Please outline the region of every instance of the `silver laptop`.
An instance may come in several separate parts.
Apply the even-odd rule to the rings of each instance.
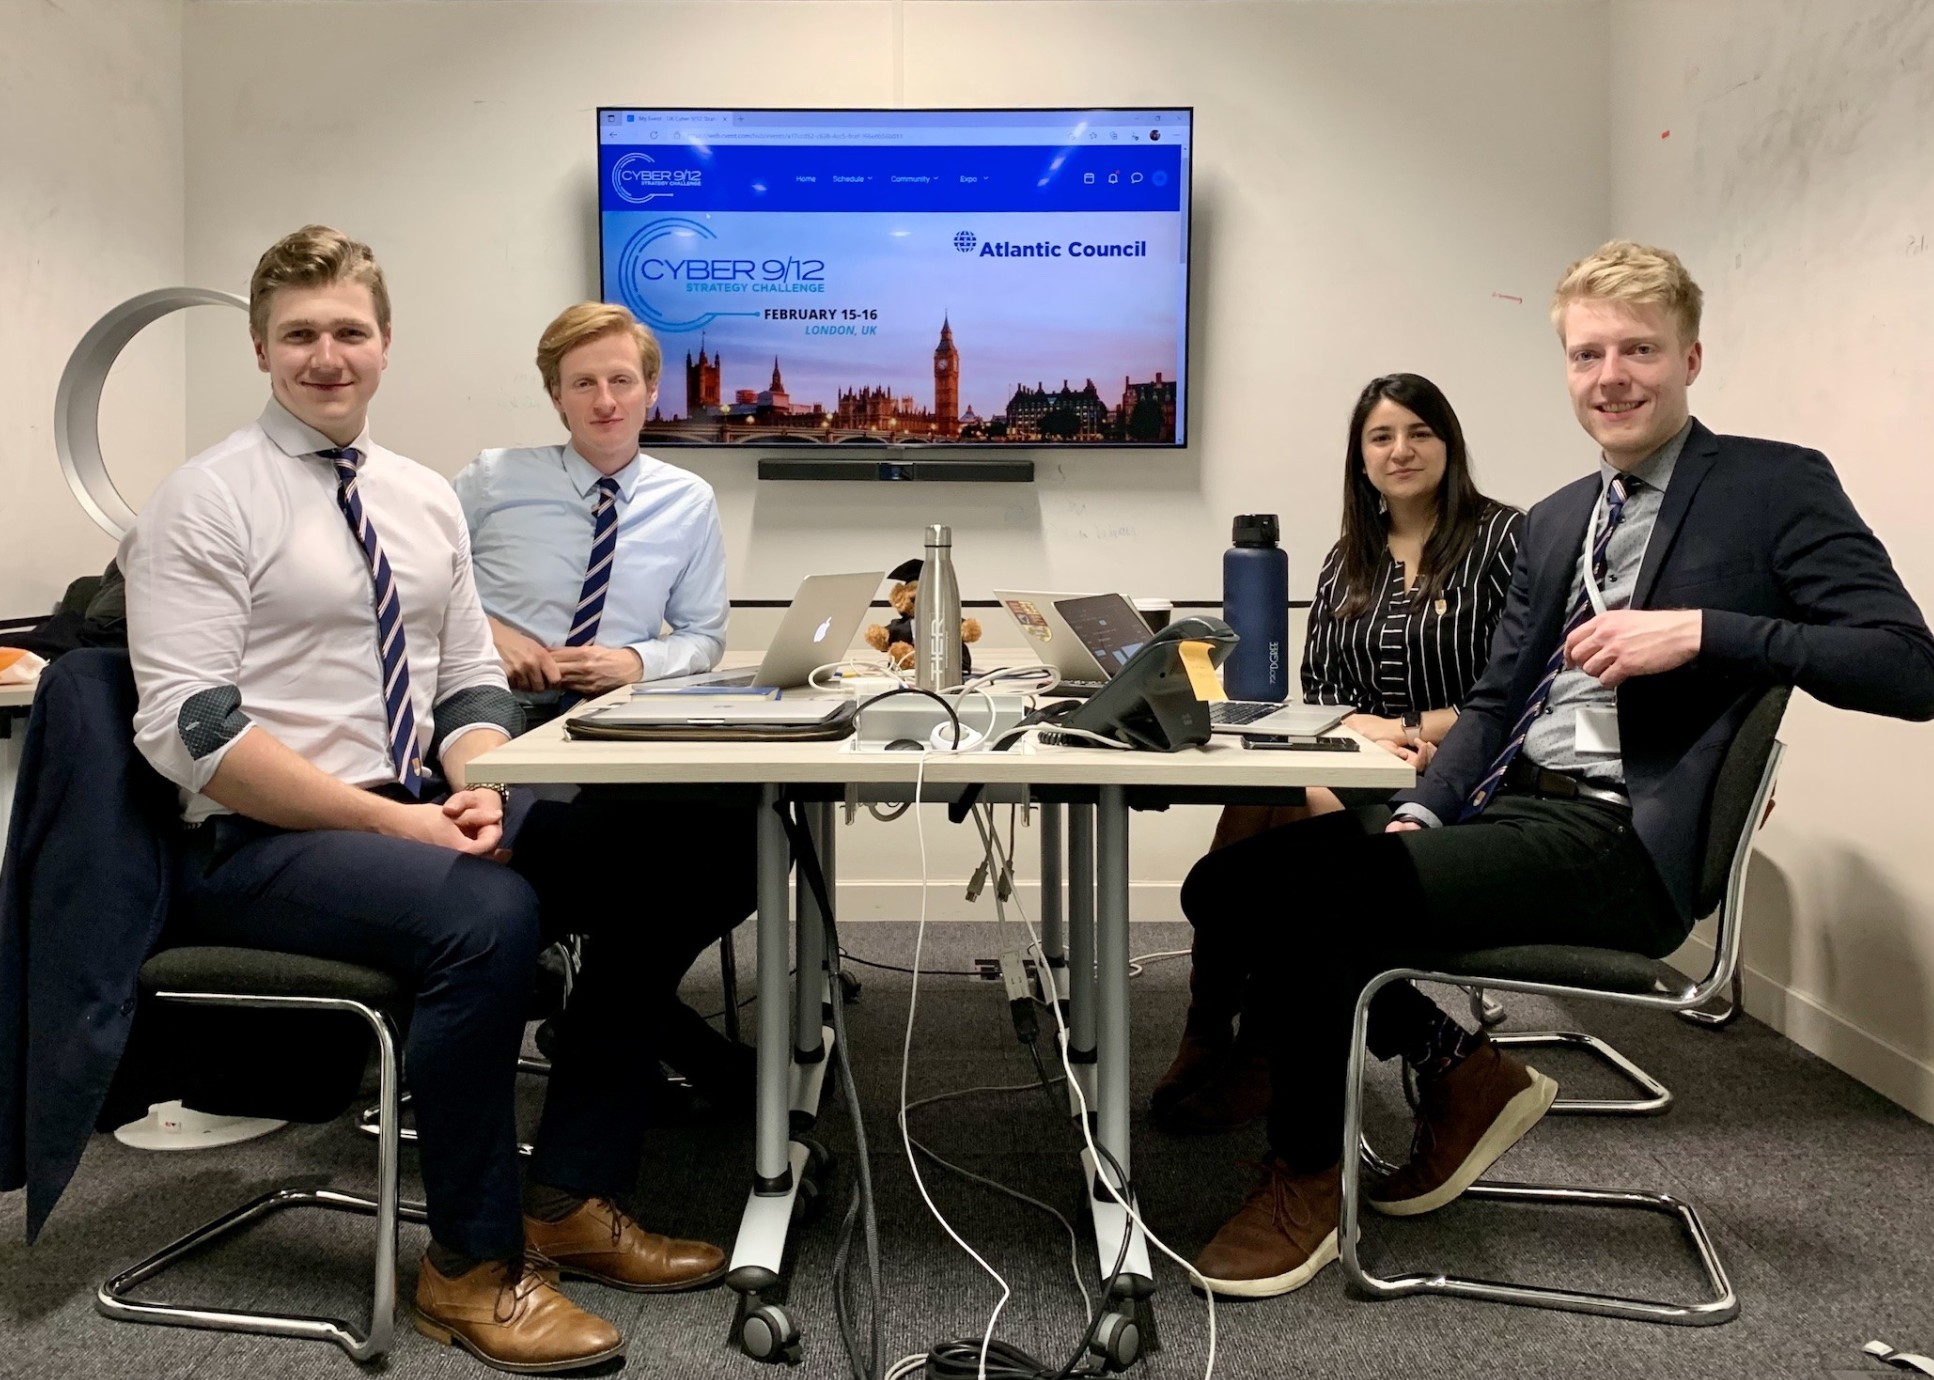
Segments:
[[[1085,647],[1100,667],[1112,678],[1153,635],[1128,600],[1119,593],[1062,598],[1054,602],[1058,616]],[[1211,732],[1293,737],[1314,737],[1334,727],[1350,710],[1344,707],[1238,700],[1209,701]]]
[[[813,670],[845,658],[885,577],[883,570],[857,573],[808,576],[800,585],[756,671],[713,672],[646,683],[651,686],[666,687],[711,685],[792,688],[805,686]]]
[[[1103,668],[1069,626],[1056,607],[1057,601],[1089,598],[1094,596],[1063,592],[997,590],[993,592],[1021,631],[1028,651],[1054,670],[1062,681],[1098,686],[1109,678],[1109,672]]]
[[[728,694],[644,695],[591,711],[586,717],[604,724],[647,725],[787,725],[808,726],[821,723],[842,710],[847,701],[839,697],[801,697],[789,699],[767,699]]]

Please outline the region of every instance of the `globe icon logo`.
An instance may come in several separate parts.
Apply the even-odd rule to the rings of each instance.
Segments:
[[[977,237],[973,232],[960,231],[953,238],[953,245],[960,253],[971,253],[977,245]]]

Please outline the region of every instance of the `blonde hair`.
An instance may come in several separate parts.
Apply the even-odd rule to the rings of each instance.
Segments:
[[[1570,303],[1580,300],[1606,300],[1639,305],[1659,305],[1673,318],[1681,334],[1682,345],[1698,342],[1704,295],[1679,258],[1671,251],[1626,240],[1613,240],[1567,268],[1556,286],[1551,305],[1551,318],[1563,341],[1563,314]]]
[[[314,288],[341,282],[362,283],[370,291],[380,332],[387,338],[391,327],[391,308],[383,274],[369,246],[329,226],[310,224],[280,239],[261,255],[251,278],[249,292],[250,331],[258,340],[266,337],[272,294],[284,288]]]
[[[662,351],[655,337],[622,305],[588,301],[576,304],[564,310],[545,328],[538,345],[536,360],[546,391],[555,401],[561,390],[560,368],[563,357],[577,347],[607,336],[621,333],[629,335],[639,350],[643,382],[655,385],[662,368]]]

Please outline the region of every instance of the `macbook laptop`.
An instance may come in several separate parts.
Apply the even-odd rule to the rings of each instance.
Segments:
[[[755,686],[787,689],[805,686],[813,670],[841,660],[848,652],[886,573],[882,571],[810,576],[803,581],[783,617],[757,670],[712,672],[648,682],[649,686],[667,688],[683,686]]]
[[[1086,648],[1102,670],[1113,677],[1153,635],[1128,600],[1119,594],[1064,597],[1053,602],[1058,616]],[[1313,738],[1335,726],[1350,711],[1347,707],[1237,700],[1208,701],[1212,732]]]
[[[997,590],[993,592],[1023,633],[1027,650],[1055,671],[1060,681],[1091,693],[1110,677],[1069,626],[1056,607],[1056,601],[1085,599],[1093,596],[1063,592]]]
[[[807,726],[822,723],[844,709],[848,702],[840,697],[803,697],[779,700],[751,698],[726,694],[711,696],[695,694],[676,696],[640,696],[592,711],[589,716],[600,723],[631,725],[732,725]]]

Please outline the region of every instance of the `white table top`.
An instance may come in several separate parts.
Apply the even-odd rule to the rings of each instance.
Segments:
[[[560,718],[472,760],[470,777],[510,783],[685,784],[741,783],[818,784],[914,783],[923,769],[926,782],[1084,786],[1245,787],[1358,787],[1396,790],[1415,783],[1411,767],[1364,739],[1360,751],[1252,751],[1242,748],[1237,735],[1219,735],[1206,746],[1168,753],[1028,745],[1028,751],[942,753],[854,751],[844,742],[622,742],[568,739]],[[593,704],[623,698],[622,689]]]
[[[8,685],[0,686],[0,709],[29,707],[32,703],[38,684],[37,680],[23,685]]]

